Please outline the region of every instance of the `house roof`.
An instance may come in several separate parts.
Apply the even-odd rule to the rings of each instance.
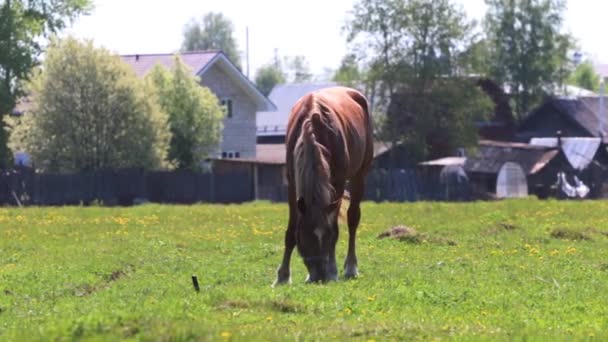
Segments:
[[[574,169],[583,170],[592,162],[600,146],[601,142],[601,138],[577,137],[565,137],[561,139],[561,148],[565,155],[568,161]],[[531,145],[540,146],[544,146],[554,148],[558,147],[558,138],[533,138],[530,142]]]
[[[288,118],[292,108],[297,100],[309,92],[338,85],[336,82],[309,82],[305,83],[281,84],[274,87],[268,97],[276,106],[276,110],[272,111],[261,111],[257,113],[257,136],[264,136],[285,135]]]
[[[559,154],[559,150],[551,147],[530,145],[531,144],[487,141],[480,141],[476,155],[467,158],[465,162],[464,167],[467,172],[498,174],[502,166],[507,162],[514,162],[520,165],[525,174],[533,174],[539,171],[550,161]]]
[[[256,144],[256,158],[216,158],[225,161],[251,163],[260,164],[283,165],[286,163],[286,144]],[[378,142],[374,142],[374,158],[386,152],[390,149],[390,143]]]
[[[267,97],[263,95],[251,81],[240,71],[235,66],[222,51],[214,50],[202,51],[177,53],[185,64],[190,68],[194,76],[203,77],[206,71],[215,65],[221,68],[228,76],[231,79],[238,84],[243,91],[253,100],[259,110],[269,111],[276,110],[276,106]],[[138,76],[142,77],[152,70],[154,66],[158,64],[168,69],[173,67],[175,53],[162,53],[158,54],[139,54],[125,55],[121,56],[122,60],[131,66]]]
[[[155,65],[159,64],[167,69],[171,69],[174,64],[174,59],[175,53],[161,53],[159,54],[142,54],[122,55],[121,59],[132,67],[138,77],[142,77],[151,71]],[[216,50],[209,50],[211,51],[191,52],[184,52],[179,54],[183,61],[192,71],[194,75],[198,75],[200,71],[204,69],[213,59],[218,57],[221,52]]]
[[[539,107],[530,113],[523,121],[521,126],[524,126],[535,116],[545,112],[552,107],[558,114],[562,115],[574,124],[577,125],[585,131],[588,132],[590,137],[600,137],[600,97],[595,96],[593,97],[565,97],[551,98],[547,100]],[[608,98],[605,98],[603,106],[603,128],[604,142],[608,142]]]
[[[466,157],[444,157],[446,158],[442,158],[434,160],[427,161],[419,163],[419,165],[428,166],[462,166],[464,165],[466,161]]]

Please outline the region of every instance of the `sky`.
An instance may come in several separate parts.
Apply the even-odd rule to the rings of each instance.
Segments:
[[[77,19],[65,33],[81,38],[92,39],[96,45],[104,47],[119,54],[169,53],[178,51],[181,45],[184,27],[192,18],[199,19],[207,12],[221,12],[233,22],[239,50],[242,51],[244,71],[246,72],[246,31],[249,31],[249,68],[251,78],[260,66],[273,61],[276,52],[280,57],[300,55],[305,56],[314,75],[323,75],[327,69],[336,69],[347,50],[346,37],[342,29],[356,0],[162,0],[94,0],[95,8],[91,14]],[[566,11],[564,28],[575,36],[584,55],[597,62],[608,63],[608,42],[603,33],[606,28],[603,17],[608,11],[608,0],[570,0]],[[462,5],[470,18],[481,19],[486,11],[484,0],[454,0]]]

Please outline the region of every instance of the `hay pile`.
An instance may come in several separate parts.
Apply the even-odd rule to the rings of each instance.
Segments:
[[[378,235],[378,239],[388,238],[400,240],[404,240],[417,243],[421,242],[422,238],[418,232],[413,228],[401,225],[393,227],[382,233]]]

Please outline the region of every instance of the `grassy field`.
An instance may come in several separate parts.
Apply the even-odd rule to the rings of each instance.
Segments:
[[[608,339],[608,202],[567,202],[524,200],[487,203],[452,204],[436,203],[392,204],[364,203],[358,243],[360,278],[321,285],[304,285],[306,271],[297,253],[292,260],[293,285],[271,288],[281,256],[284,227],[286,223],[286,204],[261,203],[227,206],[172,206],[148,205],[132,208],[69,207],[55,208],[0,209],[0,341],[13,340],[131,339],[136,340],[377,340],[444,339],[485,340]],[[401,240],[377,239],[378,234],[399,223],[416,229],[419,235]],[[338,250],[339,261],[345,257],[346,229],[342,229]],[[202,292],[194,292],[190,276],[197,275]]]

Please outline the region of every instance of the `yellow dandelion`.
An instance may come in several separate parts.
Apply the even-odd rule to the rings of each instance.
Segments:
[[[268,321],[272,321],[273,320],[272,316],[267,316],[269,317],[266,317],[267,322]]]
[[[548,253],[552,256],[555,256],[559,254],[559,251],[557,249],[554,249]]]
[[[232,336],[233,335],[229,332],[224,331],[224,332],[221,333],[221,337],[228,338]]]
[[[567,251],[566,249],[566,254],[573,254],[577,252],[575,251],[577,251],[575,247],[568,247]]]

